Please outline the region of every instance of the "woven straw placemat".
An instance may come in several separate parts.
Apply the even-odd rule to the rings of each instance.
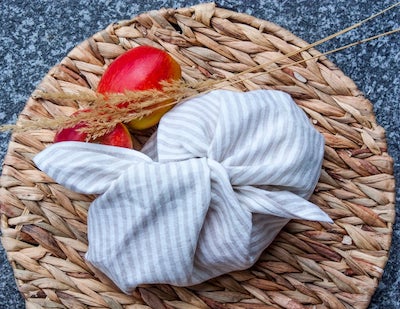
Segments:
[[[18,287],[26,299],[27,308],[294,308],[366,308],[382,275],[390,247],[394,217],[394,183],[392,158],[387,154],[384,130],[376,123],[371,103],[364,97],[353,82],[324,56],[315,59],[235,84],[242,91],[257,89],[278,89],[288,92],[303,109],[326,139],[325,156],[321,177],[311,200],[330,215],[335,224],[299,221],[290,222],[252,268],[222,276],[196,286],[186,288],[163,285],[140,286],[132,295],[125,295],[83,258],[87,248],[86,221],[88,208],[94,197],[82,195],[66,190],[36,168],[32,162],[32,157],[52,142],[55,133],[49,130],[36,130],[13,134],[5,160],[1,180],[1,220],[2,242],[13,268]],[[215,7],[212,3],[179,9],[163,9],[142,14],[130,20],[111,25],[74,48],[63,60],[49,71],[37,89],[53,92],[72,93],[94,89],[108,64],[126,50],[138,45],[151,45],[167,50],[182,66],[184,80],[189,82],[229,76],[304,47],[307,43],[275,24],[243,14]],[[51,101],[37,98],[33,92],[19,118],[28,119],[69,114],[78,108],[76,101]],[[286,64],[320,55],[316,49],[309,49],[284,60],[279,60],[277,64]],[[147,136],[135,136],[140,141],[144,142]]]

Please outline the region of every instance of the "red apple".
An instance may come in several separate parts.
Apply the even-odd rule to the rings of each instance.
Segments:
[[[87,137],[87,134],[78,130],[85,127],[84,123],[80,123],[70,128],[64,128],[58,131],[55,136],[54,138],[54,142],[69,141],[86,141]]]
[[[133,145],[132,138],[128,129],[127,126],[121,123],[118,123],[112,131],[94,140],[93,142],[102,144],[106,145],[117,146],[127,148],[133,148]]]
[[[128,148],[133,148],[133,143],[132,138],[128,129],[126,125],[119,123],[115,127],[112,131],[95,139],[89,139],[88,142],[121,147]],[[82,122],[70,128],[63,128],[57,132],[54,138],[54,142],[69,141],[76,141],[87,142],[87,133],[81,132],[80,129],[86,126],[84,122]],[[76,114],[82,112],[89,111],[87,110],[83,110],[75,113]]]
[[[122,93],[127,91],[155,89],[160,90],[162,89],[161,81],[172,81],[181,79],[181,69],[179,64],[165,51],[149,46],[139,46],[128,51],[116,58],[109,66],[104,73],[98,85],[97,92],[102,94],[113,93]],[[134,119],[127,125],[133,129],[145,129],[153,126],[158,123],[160,119],[171,107],[166,106],[141,119]],[[172,100],[166,100],[159,104],[165,105],[172,102]]]

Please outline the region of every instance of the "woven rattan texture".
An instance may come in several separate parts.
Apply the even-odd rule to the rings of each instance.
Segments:
[[[382,274],[390,249],[394,211],[394,181],[391,158],[387,155],[384,130],[376,124],[371,104],[360,92],[352,81],[324,57],[309,59],[320,54],[312,48],[282,61],[281,55],[303,48],[308,44],[275,24],[246,15],[205,4],[191,8],[152,11],[113,25],[89,38],[74,49],[45,76],[38,89],[53,92],[94,91],[102,74],[109,63],[126,50],[138,45],[151,45],[167,50],[182,66],[184,78],[187,82],[228,77],[261,63],[276,60],[275,66],[310,59],[306,62],[267,74],[249,73],[235,87],[243,91],[255,89],[278,89],[288,92],[303,109],[326,139],[325,156],[321,178],[311,199],[334,219],[334,224],[297,221],[289,223],[251,269],[228,274],[197,286],[184,288],[161,285],[142,286],[131,295],[124,295],[103,275],[84,260],[87,248],[86,223],[87,210],[94,197],[82,195],[66,190],[36,168],[31,158],[53,141],[54,131],[40,130],[13,134],[4,163],[0,193],[2,242],[14,271],[18,286],[26,299],[27,308],[296,308],[366,308]],[[20,116],[20,120],[70,114],[79,107],[76,101],[50,101],[36,98],[33,92]],[[136,135],[137,141],[145,142],[147,136]]]

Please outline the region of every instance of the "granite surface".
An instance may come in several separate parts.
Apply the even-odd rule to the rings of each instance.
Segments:
[[[27,98],[50,68],[61,60],[72,48],[85,39],[115,21],[131,18],[141,12],[166,7],[180,7],[193,5],[200,2],[189,0],[162,1],[96,0],[79,1],[75,0],[35,0],[31,1],[19,0],[1,0],[0,5],[0,123],[13,123],[23,107]],[[400,34],[395,34],[333,54],[329,58],[353,80],[373,104],[378,123],[385,128],[390,155],[395,159],[396,195],[397,220],[394,227],[391,254],[382,279],[369,308],[400,308],[400,208],[400,85]],[[396,2],[387,0],[360,0],[356,1],[338,0],[334,1],[324,0],[316,1],[294,0],[290,1],[274,0],[250,1],[216,1],[218,6],[245,13],[277,23],[308,42],[313,42],[363,19]],[[358,29],[318,47],[322,52],[326,50],[399,27],[400,15],[400,6]],[[11,268],[7,261],[4,249],[0,246],[0,308],[24,308],[24,303],[17,290]],[[9,134],[0,134],[0,158],[2,162],[8,146]]]

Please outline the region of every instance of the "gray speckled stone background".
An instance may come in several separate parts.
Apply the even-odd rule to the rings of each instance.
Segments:
[[[27,98],[50,68],[57,63],[76,45],[113,22],[124,19],[128,19],[142,12],[163,7],[176,7],[191,6],[199,2],[191,0],[160,1],[98,0],[55,0],[0,0],[0,123],[13,123],[25,104]],[[373,103],[378,123],[386,129],[389,152],[395,160],[397,222],[394,227],[391,254],[382,279],[369,308],[400,308],[400,224],[399,216],[400,208],[400,112],[400,56],[399,33],[375,41],[354,47],[328,57],[350,77]],[[338,0],[296,0],[288,1],[278,0],[226,1],[217,1],[218,6],[250,14],[256,17],[272,21],[284,27],[308,42],[313,42],[350,25],[394,3],[388,0],[360,0],[356,1]],[[352,32],[318,47],[322,52],[349,42],[399,27],[400,17],[400,8],[398,7],[379,18]],[[4,250],[0,245],[0,308],[24,308],[24,303],[17,290],[11,268],[7,261]],[[8,147],[9,134],[0,134],[1,162]]]

